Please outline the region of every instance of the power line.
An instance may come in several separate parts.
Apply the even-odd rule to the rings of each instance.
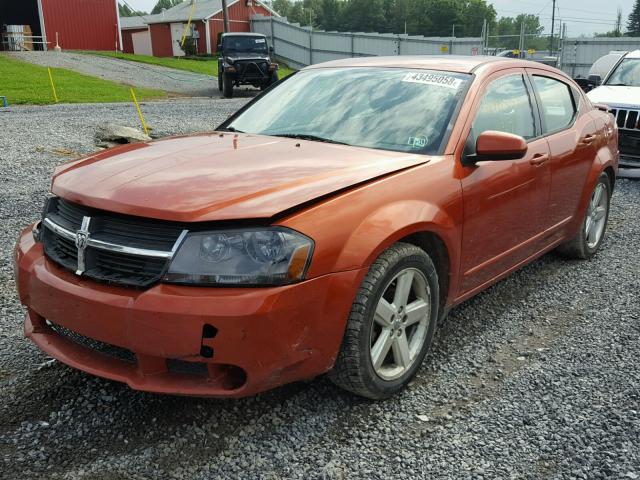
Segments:
[[[605,15],[610,13],[610,11],[597,11],[580,9],[576,8],[566,7],[563,6],[562,9],[567,10],[576,11],[584,13],[590,13],[601,16],[601,15]],[[530,2],[522,0],[513,0],[511,1],[529,5],[534,6],[539,6],[539,1],[538,3]],[[550,2],[550,0],[541,11],[547,8]]]

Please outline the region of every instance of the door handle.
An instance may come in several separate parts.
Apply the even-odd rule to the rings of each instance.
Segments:
[[[587,146],[591,145],[597,138],[597,136],[593,134],[589,134],[582,138],[581,143]]]
[[[544,164],[548,161],[549,161],[549,155],[545,154],[537,154],[530,160],[530,164],[534,166],[540,166]]]

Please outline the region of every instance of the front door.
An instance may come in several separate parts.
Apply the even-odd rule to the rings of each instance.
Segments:
[[[185,26],[181,23],[171,23],[171,32],[173,51],[173,57],[181,57],[185,55],[185,53],[181,47],[181,43],[184,33]]]
[[[488,81],[475,110],[466,153],[473,153],[478,135],[485,131],[499,131],[520,135],[528,141],[528,150],[523,159],[510,161],[498,160],[481,162],[463,169],[462,178],[464,209],[464,221],[461,260],[461,296],[483,287],[508,270],[518,265],[537,252],[545,226],[550,185],[549,150],[547,141],[540,135],[540,123],[536,105],[529,84],[521,70],[507,75],[499,74]]]

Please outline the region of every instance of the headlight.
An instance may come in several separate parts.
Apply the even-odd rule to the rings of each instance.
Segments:
[[[304,279],[313,253],[313,241],[300,233],[282,227],[194,232],[189,234],[176,253],[164,278],[165,282],[206,285],[279,285],[293,283]]]

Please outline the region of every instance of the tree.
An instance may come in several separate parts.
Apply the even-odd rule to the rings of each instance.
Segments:
[[[183,0],[158,0],[158,1],[155,6],[151,12],[151,14],[156,14],[161,13],[163,9],[167,9],[167,10],[183,2],[181,1]]]
[[[291,0],[274,0],[272,4],[272,8],[280,15],[283,17],[287,17],[289,20],[290,12],[292,9],[292,4]]]
[[[344,3],[340,0],[322,0],[320,14],[318,20],[318,24],[320,28],[330,31],[333,30],[337,30],[341,28],[343,24],[342,9]]]
[[[498,38],[493,38],[490,46],[499,48],[510,49],[516,49],[519,47],[521,28],[524,23],[525,41],[525,49],[532,48],[536,50],[543,50],[547,48],[547,41],[540,36],[544,30],[537,15],[527,14],[522,14],[517,17],[503,17],[498,20],[493,30]]]
[[[119,3],[118,5],[120,17],[127,17],[142,16],[147,15],[147,13],[142,11],[135,11],[131,9],[128,5]]]
[[[350,0],[345,4],[344,17],[347,29],[352,31],[375,32],[385,31],[386,20],[385,16],[383,0]]]
[[[627,26],[628,30],[627,35],[636,37],[640,36],[640,0],[636,0],[635,4],[631,13],[629,17],[628,25]]]

